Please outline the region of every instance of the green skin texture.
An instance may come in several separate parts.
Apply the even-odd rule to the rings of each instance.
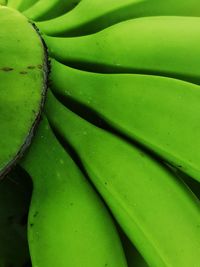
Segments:
[[[102,118],[111,125],[132,139],[137,141],[163,158],[163,159],[200,182],[200,169],[199,165],[200,159],[200,142],[199,138],[200,134],[199,128],[200,114],[199,104],[200,102],[200,89],[198,85],[170,78],[148,75],[126,74],[99,74],[82,71],[70,68],[52,59],[51,80],[51,86],[53,91],[63,99],[72,99],[95,111]],[[197,141],[191,143],[191,137]]]
[[[199,266],[200,244],[200,214],[199,201],[187,187],[176,177],[168,170],[158,162],[154,160],[140,150],[108,132],[96,127],[88,122],[82,119],[63,106],[57,101],[49,91],[46,104],[46,113],[51,125],[73,148],[79,156],[82,163],[90,178],[107,203],[119,224],[127,235],[144,257],[148,264],[153,267],[166,267],[173,266],[180,267]]]
[[[45,82],[45,75],[42,68],[45,66],[45,54],[42,42],[38,34],[26,18],[16,11],[5,7],[0,7],[0,25],[5,25],[0,28],[0,82],[0,151],[0,177],[8,169],[24,150],[30,141],[32,135],[32,131],[38,118],[43,100],[43,94],[46,87]],[[17,25],[19,27],[13,27],[13,25]]]
[[[0,267],[5,267],[9,266],[20,267],[25,266],[25,264],[29,259],[29,254],[26,233],[26,225],[21,223],[24,216],[26,216],[29,204],[29,193],[27,189],[29,188],[27,179],[21,176],[17,172],[12,172],[7,178],[0,182]]]
[[[82,0],[72,11],[52,20],[41,22],[37,24],[40,29],[45,33],[52,36],[70,36],[90,34],[98,31],[111,25],[121,21],[133,18],[151,16],[164,16],[168,15],[173,16],[200,16],[200,11],[197,7],[199,4],[199,0],[116,0]]]
[[[200,60],[199,62],[200,48],[200,18],[190,17],[148,17],[125,21],[110,27],[98,33],[87,36],[71,38],[63,38],[44,36],[46,42],[49,48],[49,52],[51,56],[59,61],[81,68],[97,72],[110,73],[129,73],[152,74],[177,78],[193,82],[199,83],[200,79]]]
[[[55,138],[49,127],[47,120],[45,118],[40,125],[33,143],[27,155],[21,163],[21,165],[29,174],[33,180],[34,187],[29,216],[29,227],[28,231],[30,252],[33,266],[42,267],[64,267],[69,266],[78,267],[82,266],[87,267],[100,267],[104,266],[117,267],[125,267],[127,266],[123,250],[113,222],[110,215],[104,206],[100,198],[75,164]]]
[[[77,1],[75,0],[67,0],[63,1],[59,0],[38,0],[36,4],[32,6],[24,12],[24,15],[30,19],[36,21],[46,20],[51,19],[55,17],[59,16],[71,9]]]

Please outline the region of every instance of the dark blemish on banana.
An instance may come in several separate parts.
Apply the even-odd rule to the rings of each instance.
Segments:
[[[36,67],[32,65],[26,67],[29,69],[35,69]]]
[[[103,183],[106,185],[107,185],[107,182]]]
[[[40,212],[36,211],[33,216],[34,218],[37,217],[37,216],[39,213]]]
[[[35,225],[32,223],[30,223],[30,227],[33,227]]]
[[[43,67],[40,63],[38,66],[37,64],[38,69],[42,69]]]
[[[29,72],[23,71],[18,72],[23,75],[27,74]]]
[[[13,68],[9,67],[4,67],[0,69],[1,70],[6,72],[13,71]]]

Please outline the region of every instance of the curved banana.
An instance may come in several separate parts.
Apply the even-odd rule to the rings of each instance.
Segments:
[[[164,0],[116,0],[82,0],[72,11],[59,17],[52,20],[41,22],[37,24],[42,31],[48,35],[55,36],[70,36],[90,34],[98,31],[111,25],[121,21],[126,20],[133,18],[148,16],[159,16],[163,15],[180,16],[200,16],[200,12],[198,7],[200,2],[197,0]]]
[[[61,64],[55,60],[52,60],[51,79],[51,84],[52,90],[63,98],[68,99],[72,99],[95,111],[102,118],[111,125],[125,134],[153,151],[175,167],[200,181],[200,138],[199,140],[200,132],[199,126],[200,116],[199,102],[200,104],[200,87],[197,85],[174,79],[156,76],[131,74],[101,74],[91,73],[70,68]],[[191,137],[197,141],[191,143]]]
[[[188,17],[148,17],[122,22],[98,33],[88,36],[69,38],[63,38],[44,36],[46,42],[48,46],[50,55],[54,58],[69,65],[89,70],[107,73],[124,73],[157,74],[157,75],[173,77],[193,82],[199,83],[200,75],[199,69],[200,65],[199,59],[200,55],[200,23],[200,18]]]
[[[64,1],[58,0],[39,0],[32,6],[28,9],[23,12],[25,16],[32,20],[37,21],[50,19],[58,16],[66,12],[74,5],[75,1],[75,0]]]
[[[44,118],[37,132],[36,137],[27,155],[21,163],[21,165],[29,174],[33,178],[34,188],[29,217],[29,243],[32,262],[33,266],[44,267],[64,267],[69,266],[78,267],[82,266],[87,267],[100,267],[104,266],[117,267],[127,267],[125,257],[122,249],[121,244],[111,217],[98,196],[81,172],[65,151],[57,141],[51,131],[46,120]]]
[[[136,147],[131,145],[110,133],[95,126],[82,119],[59,103],[49,91],[46,104],[46,113],[50,122],[53,127],[73,148],[79,156],[82,163],[90,178],[107,203],[119,224],[127,235],[144,257],[148,264],[153,267],[167,267],[174,266],[179,267],[198,266],[199,262],[200,248],[200,203],[186,186],[174,176],[172,172]]]

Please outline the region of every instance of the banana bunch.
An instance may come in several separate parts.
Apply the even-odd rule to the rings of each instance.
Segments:
[[[169,267],[200,267],[200,113],[199,109],[200,97],[200,0],[119,0],[0,0],[0,152],[0,176],[10,175],[10,171],[16,163],[24,180],[32,178],[33,188],[27,226],[28,240],[31,262],[33,267]],[[12,264],[17,267],[27,256],[22,250],[19,254],[15,251]],[[1,257],[0,267],[7,267],[8,254],[3,252]],[[29,207],[29,200],[19,204],[21,209]],[[0,226],[0,234],[7,227],[5,223]],[[6,217],[6,204],[2,203],[4,212],[2,216]],[[13,209],[18,206],[18,201],[13,201]],[[12,234],[3,234],[3,240]],[[18,195],[13,193],[13,200]]]

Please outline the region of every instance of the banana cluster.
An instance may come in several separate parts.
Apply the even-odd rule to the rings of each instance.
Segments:
[[[0,0],[0,8],[15,12],[33,24],[39,33],[48,52],[50,66],[46,62],[45,68],[50,67],[48,90],[42,116],[31,145],[11,175],[16,176],[31,176],[33,188],[28,218],[28,241],[32,267],[200,267],[200,114],[200,0],[22,0]],[[8,260],[7,252],[1,256],[0,267],[6,267]],[[21,266],[22,259],[17,257],[14,266]],[[5,193],[3,180],[0,189]],[[6,204],[3,200],[1,204],[5,210]],[[24,253],[24,263],[28,253]],[[9,236],[12,228],[7,230]]]

